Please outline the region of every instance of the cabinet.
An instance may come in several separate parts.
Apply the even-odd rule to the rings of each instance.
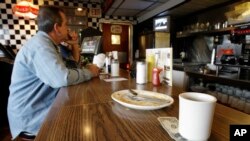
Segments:
[[[250,81],[248,81],[237,79],[231,79],[224,77],[219,77],[215,75],[209,74],[204,74],[192,71],[186,71],[186,73],[188,77],[188,87],[187,91],[192,91],[201,92],[213,95],[217,98],[217,102],[236,109],[243,112],[250,114],[250,91],[249,87],[250,85]]]
[[[232,79],[228,77],[219,77],[214,74],[206,74],[200,73],[196,71],[186,71],[186,74],[188,78],[187,84],[188,82],[187,89],[188,90],[190,90],[190,87],[193,85],[200,85],[202,81],[203,88],[204,87],[206,87],[206,84],[211,83],[218,83],[220,84],[233,86],[238,87],[244,89],[249,89],[250,83],[250,81],[246,80],[238,79]]]
[[[241,80],[250,81],[250,66],[240,65],[236,65],[220,64],[216,64],[216,76],[220,77],[221,75],[223,78],[223,73],[224,73],[229,73],[228,77],[233,79],[237,79]],[[226,68],[231,68],[229,69]],[[224,75],[225,78],[225,74]]]
[[[177,32],[176,34],[176,38],[181,38],[193,36],[202,35],[217,35],[230,34],[234,29],[234,27],[228,27],[226,28],[225,28],[214,30],[198,31],[197,32],[193,31],[195,32]]]

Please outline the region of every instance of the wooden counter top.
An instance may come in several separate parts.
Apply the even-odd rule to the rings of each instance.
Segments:
[[[157,118],[161,116],[173,116],[178,118],[178,109],[179,105],[178,100],[178,96],[181,92],[179,89],[165,85],[154,87],[151,82],[144,85],[138,85],[135,83],[135,79],[130,79],[129,75],[126,71],[122,71],[120,75],[128,79],[127,81],[111,82],[106,82],[97,78],[95,78],[87,82],[76,85],[62,88],[59,92],[54,103],[35,140],[40,141],[91,141],[118,140],[125,141],[123,140],[147,141],[145,140],[155,141],[172,140],[166,131],[162,127],[158,121]],[[175,101],[171,106],[158,110],[146,111],[129,109],[117,103],[111,99],[111,94],[116,91],[129,88],[148,90],[163,93],[172,96]],[[216,141],[223,141],[229,140],[229,124],[250,124],[250,117],[249,115],[219,104],[217,104],[214,119],[211,136],[209,140]]]

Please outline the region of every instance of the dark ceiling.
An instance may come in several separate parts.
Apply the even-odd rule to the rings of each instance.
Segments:
[[[137,18],[139,22],[147,19],[157,15],[169,15],[173,17],[179,17],[183,16],[204,10],[209,9],[220,6],[226,6],[233,3],[241,1],[250,1],[248,0],[113,0],[113,2],[109,7],[104,14],[107,15],[118,16],[122,16],[133,17]],[[106,2],[111,0],[73,0],[76,1],[86,3],[97,3],[102,5]]]

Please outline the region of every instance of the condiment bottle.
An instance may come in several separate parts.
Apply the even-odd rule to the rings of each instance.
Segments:
[[[160,85],[160,79],[159,75],[162,69],[158,68],[154,67],[156,68],[153,68],[153,72],[152,81],[153,85],[156,86]]]
[[[152,82],[152,74],[153,68],[155,65],[155,55],[154,54],[150,54],[146,57],[147,67],[147,71],[148,69],[147,74],[147,80],[148,82]]]

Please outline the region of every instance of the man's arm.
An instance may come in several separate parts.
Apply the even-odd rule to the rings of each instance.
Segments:
[[[71,50],[72,56],[74,60],[74,61],[79,62],[80,60],[80,48],[78,44],[72,44],[72,46]]]

